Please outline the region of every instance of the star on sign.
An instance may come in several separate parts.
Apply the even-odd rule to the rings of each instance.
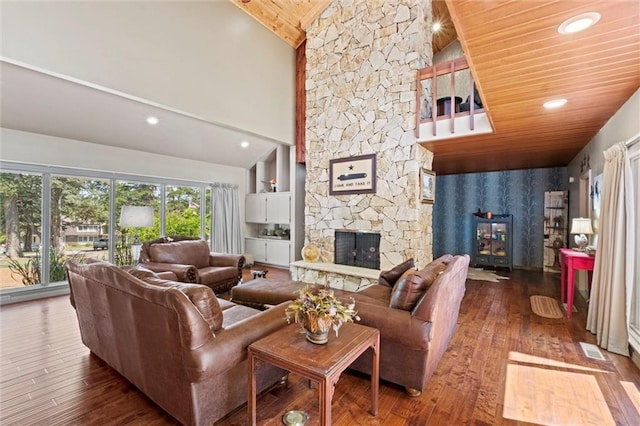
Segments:
[[[348,167],[351,172],[354,168],[354,166],[353,165],[349,165],[349,167]]]

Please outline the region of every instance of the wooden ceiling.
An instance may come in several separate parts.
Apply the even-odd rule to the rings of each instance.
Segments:
[[[547,1],[507,1],[447,0],[448,7],[495,133],[422,144],[434,153],[434,170],[440,174],[561,166],[566,166],[640,86],[640,1]],[[556,30],[564,20],[585,12],[598,12],[602,16],[596,25],[582,32],[571,35],[562,35]],[[556,98],[567,98],[567,105],[555,110],[546,110],[541,106],[544,102]]]
[[[448,174],[543,167],[566,166],[640,86],[640,3],[636,0],[543,0],[529,1],[507,0],[446,0],[446,5],[478,87],[495,133],[422,144],[434,153],[433,169],[439,174]],[[304,30],[332,1],[317,0],[231,0],[236,4],[295,48],[305,39]],[[596,25],[583,32],[571,35],[560,35],[556,29],[566,19],[584,12],[599,12],[602,18]],[[543,102],[559,97],[567,98],[567,104],[558,110],[544,110]],[[433,0],[433,12],[447,19],[442,0]],[[452,41],[433,39],[434,49],[440,50]]]
[[[446,47],[457,39],[456,29],[449,13],[445,0],[432,0],[432,22],[437,22],[441,24],[441,29],[438,31],[433,33],[432,38],[432,50],[434,55]]]
[[[331,0],[230,0],[235,4],[267,28],[273,32],[293,47],[296,48],[306,39],[306,27],[312,22],[331,4]]]

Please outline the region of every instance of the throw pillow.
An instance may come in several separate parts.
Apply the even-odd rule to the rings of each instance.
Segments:
[[[169,288],[174,288],[179,290],[186,295],[203,317],[213,332],[222,328],[223,319],[223,315],[216,297],[213,291],[208,287],[202,285],[174,282],[151,277],[142,280],[149,284]]]
[[[425,268],[417,271],[410,270],[398,279],[393,288],[389,306],[391,308],[407,310],[412,311],[420,300],[437,278],[446,268],[452,258],[448,255],[437,259],[428,264]]]
[[[415,259],[411,258],[387,271],[382,271],[380,274],[378,283],[389,287],[393,287],[402,274],[411,269],[415,267],[414,260]]]
[[[412,311],[415,306],[426,290],[425,280],[415,271],[410,270],[408,274],[403,274],[398,280],[394,286],[392,292],[389,307],[395,309],[400,309],[408,311]]]

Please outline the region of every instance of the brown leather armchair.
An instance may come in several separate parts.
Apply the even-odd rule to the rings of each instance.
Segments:
[[[227,292],[242,280],[242,268],[245,262],[244,256],[231,254],[211,253],[207,242],[198,238],[174,236],[164,237],[143,243],[139,263],[142,266],[155,272],[162,272],[169,271],[175,274],[179,282],[202,284],[208,286],[217,294]]]

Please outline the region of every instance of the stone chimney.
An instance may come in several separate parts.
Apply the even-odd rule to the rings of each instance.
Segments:
[[[312,242],[320,248],[322,262],[334,262],[334,231],[341,229],[379,232],[381,236],[380,247],[380,267],[385,270],[412,256],[420,267],[432,260],[432,205],[421,203],[420,168],[431,169],[433,154],[416,143],[415,131],[416,91],[416,70],[431,65],[432,52],[430,27],[431,13],[431,0],[337,0],[307,29],[306,108],[306,153],[305,243]],[[376,153],[377,189],[376,194],[329,195],[329,160]]]

